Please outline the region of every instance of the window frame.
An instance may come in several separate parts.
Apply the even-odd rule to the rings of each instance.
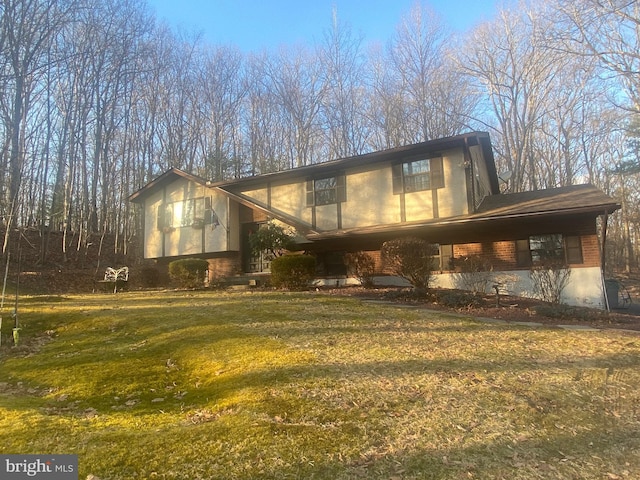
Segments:
[[[400,162],[392,165],[393,194],[409,193],[434,190],[445,187],[443,160],[442,155],[436,156],[420,156],[407,158]]]
[[[520,267],[527,267],[543,265],[549,261],[559,260],[567,265],[584,263],[582,247],[582,241],[580,235],[567,235],[556,233],[550,234],[532,235],[525,239],[518,239],[515,241],[516,251],[516,265]]]
[[[308,179],[306,182],[306,204],[308,207],[329,205],[347,202],[346,187],[346,176],[342,173]]]
[[[212,207],[212,198],[208,196],[200,196],[174,201],[161,203],[158,207],[156,215],[156,229],[161,230],[168,228],[173,229],[187,227],[192,227],[197,224],[197,220],[201,221],[200,225],[205,225],[210,224],[215,225],[219,225],[219,219]],[[180,214],[175,214],[177,209]],[[179,209],[175,208],[179,205]]]
[[[434,249],[434,253],[432,257],[433,264],[432,262],[433,271],[443,272],[452,270],[451,266],[453,257],[453,244],[446,244],[434,243],[432,245]]]

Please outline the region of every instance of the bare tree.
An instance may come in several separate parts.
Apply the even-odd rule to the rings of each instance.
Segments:
[[[230,47],[219,47],[205,50],[201,59],[202,64],[197,88],[202,96],[201,108],[206,116],[204,130],[202,137],[203,143],[202,155],[205,165],[204,173],[207,178],[221,180],[226,178],[241,165],[242,161],[238,153],[240,140],[237,136],[236,132],[241,123],[241,109],[249,87],[244,77],[244,68],[242,56],[238,50]]]
[[[562,27],[558,32],[558,37],[563,40],[566,51],[574,55],[597,58],[608,71],[615,75],[618,84],[624,91],[629,102],[623,105],[636,113],[640,113],[640,4],[633,0],[559,0],[554,11],[559,17]]]
[[[261,67],[266,88],[271,91],[283,115],[283,123],[286,133],[289,162],[290,168],[314,163],[320,159],[318,144],[321,137],[319,112],[325,92],[321,77],[320,65],[316,56],[307,50],[300,48],[293,50],[282,49],[272,57],[264,58]]]
[[[5,215],[4,222],[8,232],[16,214],[25,166],[26,140],[31,97],[40,75],[44,74],[53,37],[67,20],[67,14],[73,6],[73,2],[55,2],[51,0],[5,0],[0,21],[0,35],[3,58],[3,69],[9,79],[5,86],[7,90],[6,104],[7,110],[5,129],[7,135],[9,151],[7,167],[4,171],[6,180]],[[5,253],[7,245],[7,236],[2,248]]]
[[[487,114],[481,119],[497,133],[496,143],[500,168],[513,172],[509,190],[520,191],[572,183],[576,175],[576,162],[572,155],[571,142],[580,135],[573,131],[579,124],[585,97],[580,96],[593,70],[586,66],[584,75],[579,75],[578,65],[574,58],[564,56],[547,44],[546,32],[554,27],[539,10],[526,8],[522,3],[519,12],[502,11],[497,19],[476,28],[468,39],[467,48],[458,58],[461,71],[472,77],[485,92],[487,99],[485,104]],[[540,159],[545,158],[550,162],[546,165]],[[556,171],[562,172],[559,178]]]
[[[399,23],[386,51],[372,50],[369,59],[372,80],[369,95],[368,112],[371,129],[370,135],[372,148],[386,148],[458,134],[467,127],[479,97],[472,92],[469,78],[459,74],[448,48],[453,42],[453,38],[448,32],[442,20],[434,11],[417,2]]]
[[[369,92],[370,98],[368,105],[369,109],[368,114],[372,130],[370,138],[371,146],[375,150],[398,147],[405,143],[405,118],[402,92],[398,88],[393,69],[389,68],[387,59],[383,52],[378,49],[371,52],[369,61],[372,72],[372,85]]]
[[[405,117],[404,134],[404,144],[448,136],[459,132],[462,126],[456,117],[458,103],[452,100],[466,91],[457,75],[452,74],[451,65],[447,63],[446,45],[451,38],[441,18],[431,9],[418,3],[402,19],[390,44],[389,55],[390,65],[395,75],[395,87],[400,92]]]
[[[361,50],[361,37],[355,36],[349,26],[339,21],[337,8],[334,7],[331,26],[325,33],[324,41],[319,53],[323,69],[324,94],[321,111],[324,119],[330,158],[340,158],[364,153],[368,138],[366,111],[366,77],[364,59]]]
[[[269,87],[269,83],[264,81],[262,66],[267,59],[256,57],[252,57],[249,62],[247,77],[249,89],[245,104],[245,141],[249,145],[245,148],[249,155],[250,171],[251,175],[273,172],[288,168],[291,163],[288,155],[286,130],[284,126],[285,122],[284,118],[285,114],[284,109],[278,101],[277,96]]]

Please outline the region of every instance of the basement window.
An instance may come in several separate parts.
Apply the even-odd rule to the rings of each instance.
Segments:
[[[579,236],[564,236],[561,234],[549,234],[545,235],[537,235],[531,236],[527,239],[521,239],[516,241],[516,261],[518,266],[525,267],[536,265],[541,265],[552,263],[579,264],[583,263],[583,258],[581,244],[581,240]]]

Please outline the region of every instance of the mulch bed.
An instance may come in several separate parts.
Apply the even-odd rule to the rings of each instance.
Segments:
[[[609,312],[593,308],[556,306],[534,299],[520,297],[501,295],[497,307],[495,295],[476,296],[472,305],[466,305],[464,300],[471,296],[468,292],[434,289],[426,296],[417,296],[410,289],[396,288],[379,288],[345,287],[320,291],[325,293],[406,304],[410,304],[436,310],[445,311],[477,317],[493,318],[510,322],[535,322],[550,326],[563,325],[580,325],[598,328],[622,329],[640,331],[640,315],[634,315],[634,309],[622,309]]]

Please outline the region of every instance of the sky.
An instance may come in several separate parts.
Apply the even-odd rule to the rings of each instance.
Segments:
[[[349,25],[353,33],[362,35],[365,43],[385,42],[389,40],[401,18],[416,4],[416,0],[146,0],[159,20],[186,31],[202,33],[206,41],[213,44],[232,44],[246,52],[254,52],[275,49],[281,45],[312,44],[320,42],[324,31],[330,26],[333,8],[337,9],[338,20]],[[436,11],[454,31],[467,31],[479,22],[494,17],[497,0],[431,0],[425,3]]]

